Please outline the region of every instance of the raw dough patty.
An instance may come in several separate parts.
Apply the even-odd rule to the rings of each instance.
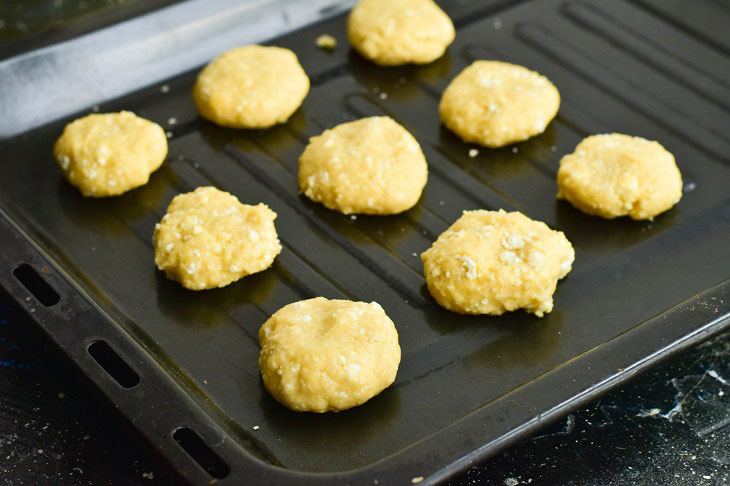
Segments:
[[[407,130],[389,117],[371,117],[339,125],[312,138],[299,160],[299,188],[310,199],[345,214],[357,213],[374,214],[396,214],[409,209],[416,204],[426,183],[427,177],[427,163],[418,143]]]
[[[167,140],[163,129],[158,125],[127,111],[117,113],[101,114],[92,114],[76,120],[66,126],[61,136],[56,142],[54,148],[54,156],[64,175],[68,181],[79,189],[84,196],[93,197],[115,196],[147,183],[150,175],[163,163],[167,153]]]
[[[558,111],[560,103],[560,96],[556,87],[545,77],[522,66],[496,61],[475,61],[452,80],[444,92],[439,105],[440,116],[443,123],[465,141],[476,143],[489,147],[498,147],[525,140],[535,135],[542,133]]]
[[[268,268],[281,250],[274,223],[276,214],[264,204],[253,206],[241,204],[235,196],[212,187],[199,187],[193,192],[177,195],[170,204],[165,215],[155,229],[153,238],[157,268],[165,272],[168,277],[179,282],[188,289],[195,290],[222,287],[245,276]]]
[[[317,412],[340,411],[362,404],[392,384],[395,379],[401,355],[397,332],[394,325],[379,304],[326,299],[318,297],[287,305],[272,315],[259,330],[259,340],[262,348],[259,361],[264,385],[277,400],[292,410]]]
[[[361,0],[353,9],[348,18],[348,38],[353,47],[362,55],[380,65],[400,65],[410,63],[422,64],[431,62],[442,56],[445,50],[454,41],[455,31],[451,19],[431,0]]]
[[[310,84],[309,79],[292,51],[283,48],[252,45],[233,49],[224,53],[215,59],[201,71],[194,87],[193,98],[199,112],[203,117],[220,125],[235,128],[266,128],[285,121],[298,109],[309,90]]]
[[[425,276],[429,291],[439,304],[448,309],[463,314],[485,314],[498,315],[521,308],[540,317],[553,309],[552,297],[558,280],[569,274],[574,258],[574,249],[562,232],[552,230],[544,223],[532,220],[518,212],[476,210],[466,211],[450,228],[440,235],[432,247],[422,254]]]
[[[673,155],[657,142],[621,134],[592,135],[581,141],[574,152],[561,158],[557,179],[559,191],[557,197],[567,200],[577,208],[588,214],[609,218],[627,215],[636,220],[649,219],[669,209],[680,200],[682,193],[682,179]]]

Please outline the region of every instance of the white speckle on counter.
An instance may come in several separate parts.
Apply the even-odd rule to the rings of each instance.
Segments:
[[[259,430],[260,428],[260,426],[256,425],[255,425],[251,428],[254,430]]]
[[[413,484],[417,484],[422,482],[425,479],[421,476],[417,476],[419,477],[414,477],[411,479],[411,483]]]
[[[175,125],[177,123],[177,119],[174,117],[170,117],[168,120],[168,124],[171,125]]]
[[[469,157],[473,158],[477,156],[479,153],[478,149],[473,148],[471,149],[470,149],[468,153]]]
[[[652,417],[657,415],[662,411],[658,408],[653,408],[651,409],[639,412],[639,413],[635,415],[638,417]]]

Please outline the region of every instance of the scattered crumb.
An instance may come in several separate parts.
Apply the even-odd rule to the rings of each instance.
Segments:
[[[350,214],[350,218],[351,220],[355,220],[357,219],[357,215],[353,215],[355,214],[351,215]]]
[[[337,46],[337,41],[332,35],[325,34],[318,37],[315,42],[317,46],[322,49],[329,50],[334,50]]]
[[[256,425],[255,425],[251,428],[254,430],[259,430],[260,428],[260,426]]]
[[[204,384],[208,384],[207,380],[204,379],[203,382]]]
[[[383,92],[381,94],[380,92],[379,98],[382,100],[386,100],[388,97],[387,93]]]
[[[513,153],[518,153],[519,149],[517,147],[513,147],[512,150]]]
[[[142,473],[142,477],[149,480],[153,480],[154,479],[154,475],[153,472],[145,472],[147,473]]]
[[[470,149],[468,153],[469,157],[473,158],[477,156],[479,153],[478,149],[473,148],[471,149]]]
[[[661,410],[658,408],[653,408],[648,410],[640,412],[635,416],[639,417],[653,417],[660,414]]]
[[[166,133],[167,138],[172,138],[173,134],[172,132],[168,131]]]
[[[169,85],[165,84],[164,84],[160,87],[160,91],[163,93],[167,93],[171,90],[170,89]]]
[[[417,476],[419,477],[414,477],[411,479],[411,483],[413,484],[417,484],[422,482],[425,479],[421,476]]]
[[[418,257],[418,254],[415,252],[413,252],[412,255],[414,257]]]
[[[171,125],[175,125],[177,123],[177,119],[174,117],[170,117],[168,120],[168,124]]]
[[[58,394],[58,397],[62,399],[65,398],[65,393],[62,392]]]

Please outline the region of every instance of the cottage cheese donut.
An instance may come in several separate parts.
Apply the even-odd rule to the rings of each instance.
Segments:
[[[217,124],[234,128],[267,128],[286,121],[299,107],[309,90],[310,84],[309,79],[292,51],[283,48],[252,45],[233,49],[224,53],[215,59],[201,71],[194,86],[193,95],[194,101],[201,116]]]
[[[409,209],[417,203],[427,180],[427,163],[418,143],[408,131],[389,117],[371,117],[339,125],[312,138],[299,160],[299,188],[310,199],[345,214],[357,213],[374,214],[396,214]]]
[[[411,63],[418,64],[430,63],[442,56],[445,50],[454,41],[455,31],[451,19],[431,0],[361,0],[353,9],[348,18],[348,37],[351,44],[360,54],[380,65],[391,66]]]
[[[54,156],[64,175],[68,181],[79,189],[84,196],[93,197],[115,196],[147,183],[150,175],[163,163],[167,153],[167,141],[164,131],[159,125],[139,117],[128,111],[118,113],[100,114],[92,114],[76,120],[66,126],[61,136],[56,142],[54,148]]]
[[[553,295],[558,280],[566,276],[570,271],[575,257],[573,247],[562,232],[552,230],[544,223],[532,220],[518,212],[476,210],[466,212],[434,242],[431,248],[422,254],[426,283],[431,294],[442,307],[463,314],[485,314],[498,315],[521,308],[540,317],[553,309]]]
[[[241,204],[235,196],[212,187],[199,187],[193,192],[177,195],[170,204],[165,215],[155,229],[153,238],[157,268],[165,272],[168,277],[179,282],[188,289],[199,290],[225,286],[245,276],[268,268],[281,250],[274,223],[276,214],[264,204],[253,206]]]
[[[401,355],[397,332],[394,325],[379,304],[326,299],[319,297],[287,305],[272,315],[259,330],[261,349],[259,363],[264,385],[277,400],[294,411],[326,412],[343,410],[362,404],[392,384],[395,379]]]
[[[657,142],[621,134],[592,135],[581,141],[574,152],[561,158],[557,179],[559,199],[566,199],[574,206],[587,214],[610,218],[627,215],[636,220],[649,219],[669,209],[682,198],[682,179],[673,155]]]
[[[557,113],[560,103],[560,96],[556,87],[545,77],[522,66],[496,61],[475,61],[452,80],[444,92],[439,105],[440,116],[443,124],[465,141],[479,144],[489,147],[498,147],[525,140],[542,132]]]

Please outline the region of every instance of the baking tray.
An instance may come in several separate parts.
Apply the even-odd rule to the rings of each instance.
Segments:
[[[456,0],[441,2],[457,26],[457,39],[443,58],[427,66],[380,68],[361,59],[347,47],[343,14],[271,41],[295,51],[312,80],[312,92],[287,124],[264,131],[229,130],[200,120],[189,95],[199,66],[98,105],[101,112],[128,109],[165,126],[171,133],[169,159],[146,186],[114,199],[86,200],[64,181],[51,158],[51,146],[65,123],[92,110],[89,104],[48,123],[7,110],[0,145],[0,283],[186,479],[195,482],[270,484],[401,484],[438,482],[482,459],[662,359],[726,327],[730,321],[730,113],[729,101],[730,58],[722,32],[694,31],[691,17],[681,13],[682,2],[640,1],[502,1]],[[266,318],[286,303],[319,295],[379,302],[397,325],[404,357],[394,385],[362,406],[336,414],[294,413],[277,404],[266,392],[259,377],[257,331]],[[575,269],[557,286],[554,311],[542,319],[517,311],[500,317],[455,315],[438,307],[426,291],[419,254],[467,208],[518,210],[566,233],[576,249]],[[420,142],[429,163],[429,180],[419,205],[399,216],[349,218],[312,203],[297,194],[296,162],[309,137],[338,123],[378,113],[390,115],[410,130]],[[175,195],[209,183],[234,194],[244,203],[265,202],[278,213],[277,228],[284,248],[271,269],[219,290],[188,292],[155,269],[151,244],[152,230]],[[652,221],[606,220],[590,217],[555,199],[557,162],[586,135],[616,131],[658,140],[675,155],[686,186],[681,204]],[[548,76],[562,92],[561,112],[542,135],[516,145],[468,156],[470,148],[438,124],[437,100],[450,79],[478,57],[524,64]],[[55,86],[79,103],[89,99],[82,80]],[[314,39],[325,32],[341,41],[334,54],[315,48]],[[223,34],[221,50],[237,43],[235,26]],[[147,53],[161,42],[157,36],[138,47]],[[99,44],[94,55],[107,56],[115,47]],[[0,102],[9,107],[8,90],[0,87]],[[165,8],[150,17],[164,26]]]

